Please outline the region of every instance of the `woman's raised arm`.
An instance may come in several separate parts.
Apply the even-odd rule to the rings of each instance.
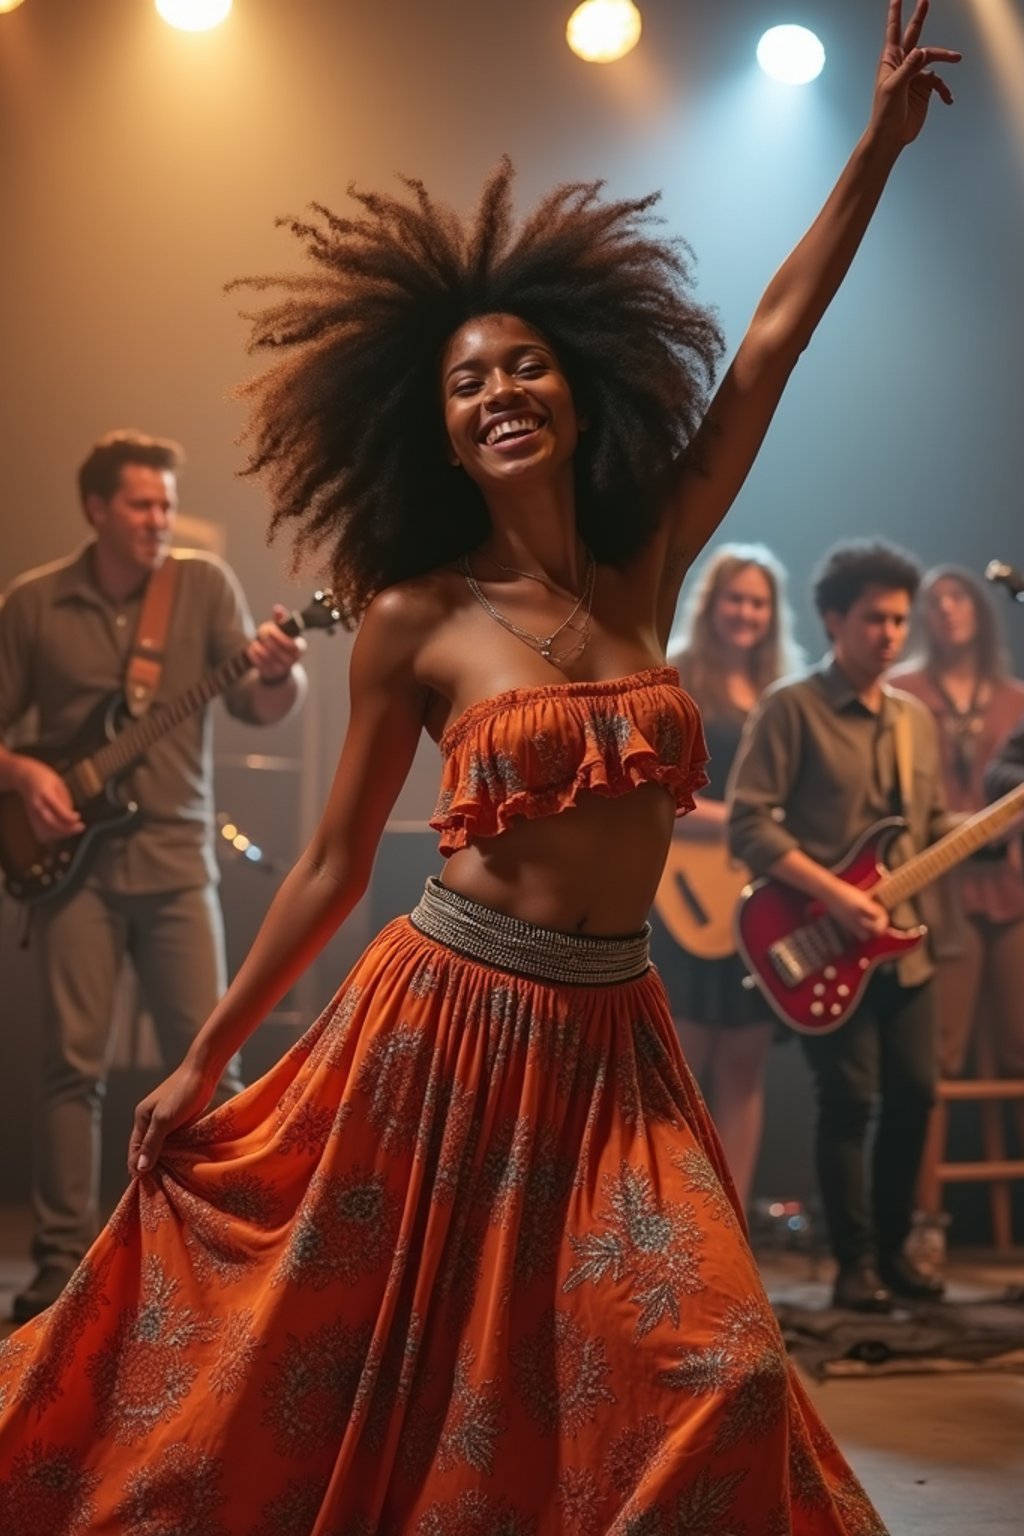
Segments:
[[[369,606],[353,648],[350,672],[351,711],[348,731],[325,812],[308,846],[283,882],[236,977],[194,1041],[181,1065],[137,1107],[129,1149],[129,1172],[144,1172],[158,1157],[166,1135],[202,1113],[227,1062],[323,948],[364,893],[383,828],[412,763],[421,732],[427,690],[414,680],[415,631],[400,612],[403,600],[399,593],[386,593]]]
[[[947,48],[919,46],[929,0],[920,0],[904,29],[901,0],[889,0],[885,42],[878,69],[869,123],[819,215],[768,285],[732,363],[719,386],[695,442],[691,468],[684,468],[669,498],[660,537],[662,568],[658,611],[668,630],[684,573],[722,521],[747,477],[792,369],[840,285],[861,242],[897,157],[922,129],[933,92],[950,105],[952,92],[931,66],[957,62],[961,55]]]

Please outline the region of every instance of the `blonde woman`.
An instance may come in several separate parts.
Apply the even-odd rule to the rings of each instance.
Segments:
[[[654,914],[654,955],[666,987],[682,1049],[706,1091],[740,1199],[748,1203],[761,1139],[765,1058],[773,1031],[761,993],[743,988],[744,968],[731,946],[731,911],[741,879],[726,877],[717,891],[707,881],[697,890],[694,843],[721,850],[720,869],[727,871],[725,786],[747,716],[768,684],[799,667],[803,656],[792,640],[791,614],[785,599],[785,572],[779,561],[763,544],[720,545],[705,563],[693,587],[668,654],[678,667],[684,685],[700,703],[710,755],[709,782],[690,817],[678,827]],[[709,933],[716,908],[723,939],[714,949],[727,945],[731,951],[717,958],[701,958],[702,933]]]

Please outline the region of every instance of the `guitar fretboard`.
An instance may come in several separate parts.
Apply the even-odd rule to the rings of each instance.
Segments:
[[[93,754],[91,760],[97,775],[104,780],[116,776],[142,757],[152,744],[211,701],[252,669],[247,654],[243,651],[225,662],[195,685],[165,706],[155,706],[143,717],[126,728],[112,741]]]
[[[1024,785],[1020,785],[986,808],[973,814],[965,822],[932,845],[883,877],[871,890],[870,894],[888,910],[912,896],[992,840],[1024,810]]]
[[[141,758],[152,744],[206,705],[245,675],[252,667],[246,648],[226,660],[195,684],[165,705],[155,705],[143,716],[120,732],[115,738],[92,754],[88,761],[93,772],[102,782],[115,777]],[[278,626],[291,637],[298,635],[304,626],[299,616],[291,615]],[[77,765],[67,776],[73,786]]]

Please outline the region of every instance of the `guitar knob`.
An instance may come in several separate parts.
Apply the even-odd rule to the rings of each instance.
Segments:
[[[836,977],[837,973],[834,966],[829,965],[824,968],[823,974],[826,980],[833,981]]]
[[[868,957],[861,956],[858,961],[859,968],[862,970],[867,970],[869,963]]]
[[[71,853],[67,850],[62,850],[59,856],[61,864],[69,864],[71,859]]]
[[[832,1016],[839,1016],[842,1012],[842,1005],[835,1003],[831,1005],[830,1010],[829,1010]]]
[[[839,997],[845,998],[850,995],[850,989],[848,985],[842,983],[838,985],[836,990]]]
[[[810,1013],[816,1017],[820,1017],[824,1012],[824,1006],[822,1002],[819,1001],[815,1001],[810,1004]]]
[[[824,997],[826,990],[825,984],[819,982],[814,985],[813,990],[814,997]]]
[[[35,863],[31,867],[29,872],[33,877],[37,878],[43,874],[43,865],[39,863]]]

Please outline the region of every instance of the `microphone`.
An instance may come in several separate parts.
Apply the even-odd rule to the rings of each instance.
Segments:
[[[985,578],[988,582],[1004,586],[1013,600],[1024,603],[1024,575],[1012,566],[1004,562],[993,559],[987,565],[985,571]]]

